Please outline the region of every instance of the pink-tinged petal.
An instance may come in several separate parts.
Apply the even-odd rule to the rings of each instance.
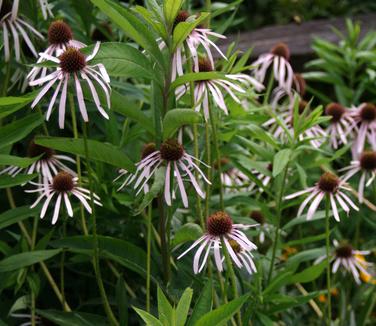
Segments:
[[[101,42],[97,41],[94,48],[92,53],[88,56],[87,55],[86,62],[88,62],[94,58],[98,52],[100,47],[100,43]]]
[[[171,206],[171,198],[170,183],[171,165],[170,161],[169,163],[168,161],[166,169],[165,182],[164,195],[166,204],[169,206]]]
[[[216,241],[215,239],[213,247],[215,262],[217,268],[219,272],[222,272],[223,270],[223,266],[221,257],[220,252],[220,243],[217,239]]]
[[[34,100],[32,104],[31,103],[31,108],[34,108],[38,103],[41,99],[49,90],[56,81],[57,80],[56,78],[52,80],[45,86],[43,88]]]
[[[78,192],[74,190],[73,189],[72,194],[76,196],[84,206],[86,209],[91,215],[92,211],[92,210],[89,204],[82,194],[81,194]]]
[[[313,215],[314,215],[320,203],[325,195],[325,193],[320,192],[313,201],[310,207],[309,208],[307,215],[307,220],[308,220],[312,219]]]
[[[338,195],[342,197],[354,210],[359,211],[359,209],[347,195],[343,192],[338,192]]]
[[[61,192],[59,195],[58,193],[57,199],[55,205],[55,207],[53,216],[52,221],[52,225],[56,224],[56,223],[58,219],[60,207],[61,203],[62,195]]]
[[[37,206],[41,200],[45,197],[45,193],[42,193],[42,195],[40,195],[37,199],[30,207],[31,209]],[[39,192],[40,190],[38,189],[34,191],[26,191],[29,192]]]
[[[363,203],[364,199],[364,192],[365,180],[366,174],[364,171],[361,175],[359,182],[358,193],[358,198],[360,203]]]
[[[109,120],[109,116],[108,115],[102,107],[100,102],[99,97],[95,88],[92,82],[84,72],[81,72],[81,75],[83,79],[87,81],[88,84],[92,95],[95,103],[98,110],[102,115],[104,117]]]
[[[10,57],[9,38],[9,34],[8,29],[5,22],[3,24],[3,38],[4,50],[5,60],[8,61],[9,61]]]
[[[200,243],[204,240],[208,238],[205,234],[204,236],[201,237],[194,242],[190,247],[177,257],[178,261],[181,258],[194,248]]]
[[[19,6],[19,0],[13,0],[13,2],[11,14],[11,19],[14,20],[17,18]]]
[[[299,191],[284,197],[285,200],[288,200],[299,196],[312,191],[315,187],[311,187],[304,190],[300,191]]]
[[[14,41],[15,53],[16,61],[19,61],[20,59],[20,42],[18,33],[15,28],[12,22],[9,22],[9,26],[11,30],[13,37]]]
[[[83,93],[79,79],[78,79],[76,74],[74,74],[75,83],[77,99],[78,101],[79,107],[82,117],[85,122],[88,122],[89,120],[86,108],[85,102],[84,100]]]
[[[349,208],[342,198],[337,194],[334,195],[338,202],[342,208],[347,214],[348,215],[350,210]]]
[[[44,52],[40,53],[39,52],[39,56],[44,59],[54,62],[59,64],[60,63],[60,59],[57,58],[45,52],[43,53]]]
[[[64,193],[64,198],[65,204],[67,211],[67,212],[70,217],[73,217],[73,210],[67,193]]]
[[[51,193],[46,199],[46,200],[43,205],[42,208],[40,216],[40,218],[43,218],[44,217],[47,210],[49,204],[51,200],[55,193]]]
[[[352,261],[350,259],[348,262],[351,272],[352,273],[354,278],[356,282],[356,283],[360,284],[361,283],[359,279],[359,274]]]
[[[185,208],[188,208],[188,199],[184,186],[183,181],[180,174],[178,167],[175,160],[174,165],[174,169],[176,176],[178,184],[178,185],[183,203],[183,204]]]
[[[314,197],[318,194],[318,191],[315,191],[309,195],[302,203],[299,208],[298,211],[297,215],[298,217],[301,216],[302,213],[307,205],[313,198]]]
[[[242,266],[242,265],[239,259],[238,259],[237,255],[232,248],[228,241],[224,236],[223,239],[223,240],[230,255],[232,259],[235,263],[237,267],[241,268]]]
[[[194,187],[196,192],[198,193],[201,198],[205,198],[205,194],[201,189],[196,180],[196,179],[189,169],[186,167],[184,163],[180,161],[179,164],[185,171],[188,175],[190,180]]]
[[[28,84],[31,86],[35,86],[38,85],[43,84],[48,81],[52,80],[56,80],[58,76],[58,72],[56,71],[48,75],[32,81]]]
[[[95,79],[95,80],[101,87],[105,93],[107,102],[108,109],[109,108],[111,107],[110,94],[111,89],[110,89],[109,85],[105,84],[96,74],[96,71],[92,69],[89,68],[85,70],[85,74],[86,73]]]
[[[59,109],[59,125],[60,129],[63,129],[64,127],[65,113],[66,106],[67,90],[69,79],[69,75],[68,75],[64,77],[63,84],[63,88],[62,93],[60,98]]]
[[[340,222],[340,218],[338,212],[337,207],[333,194],[330,194],[330,198],[331,206],[333,213],[333,215],[337,222]]]
[[[35,57],[37,57],[38,56],[36,51],[29,37],[21,25],[16,21],[15,20],[15,25],[20,32],[24,40],[28,47]]]
[[[56,99],[59,93],[63,80],[60,80],[51,100],[49,105],[48,108],[46,116],[46,120],[48,121],[51,115],[52,111],[52,109],[56,101]]]
[[[334,263],[333,264],[332,268],[332,272],[334,275],[337,271],[340,264],[340,259],[336,259]]]
[[[194,256],[193,265],[193,269],[195,274],[197,274],[199,271],[199,265],[202,252],[208,244],[209,246],[210,244],[210,239],[206,239],[200,246]],[[204,257],[203,263],[204,262],[206,262]]]
[[[203,269],[205,266],[210,252],[211,246],[211,242],[208,243],[210,244],[208,244],[206,252],[200,267],[198,271],[199,274]]]

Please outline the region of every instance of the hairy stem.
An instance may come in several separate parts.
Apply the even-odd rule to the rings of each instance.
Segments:
[[[111,325],[119,326],[119,324],[110,306],[104,286],[102,278],[100,266],[99,247],[99,243],[97,234],[96,215],[94,202],[93,189],[93,184],[91,167],[89,161],[89,155],[87,131],[87,124],[86,121],[83,125],[83,133],[85,152],[85,156],[88,174],[89,180],[89,187],[91,200],[90,201],[92,213],[92,227],[93,239],[94,255],[93,260],[94,270],[101,297],[103,302],[104,308],[108,319]]]
[[[274,240],[273,244],[271,261],[269,269],[267,282],[269,285],[272,276],[276,254],[277,245],[278,245],[280,229],[281,225],[282,203],[282,201],[287,179],[288,165],[285,166],[283,173],[282,182],[279,194],[278,195],[276,204],[277,216],[277,225],[276,227]]]
[[[326,195],[325,210],[325,219],[326,223],[325,223],[326,245],[327,267],[326,271],[327,283],[327,293],[328,297],[327,308],[328,308],[327,315],[327,325],[330,326],[331,324],[331,280],[330,259],[330,216],[329,212],[330,204],[330,198],[328,194]]]

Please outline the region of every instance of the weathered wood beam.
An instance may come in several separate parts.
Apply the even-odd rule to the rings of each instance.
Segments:
[[[311,46],[314,38],[319,37],[329,41],[336,42],[340,38],[334,33],[332,28],[334,27],[346,34],[345,18],[334,18],[332,19],[326,19],[310,21],[299,24],[293,23],[285,25],[266,27],[253,31],[229,35],[227,39],[218,41],[220,49],[225,51],[229,44],[233,42],[237,43],[237,48],[243,52],[253,47],[252,57],[255,57],[270,50],[277,42],[284,42],[289,46],[292,56],[310,56],[313,52]],[[353,17],[353,20],[361,23],[361,34],[363,35],[371,30],[376,31],[376,14],[366,14]]]

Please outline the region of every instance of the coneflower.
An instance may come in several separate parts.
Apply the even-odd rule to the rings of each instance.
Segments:
[[[185,255],[194,248],[200,245],[194,256],[193,263],[193,269],[195,274],[200,273],[206,264],[211,250],[213,250],[215,263],[218,270],[223,271],[223,265],[222,246],[226,246],[230,256],[233,261],[238,268],[245,267],[249,274],[256,272],[256,269],[251,251],[257,249],[256,245],[249,240],[245,234],[241,231],[257,225],[234,224],[230,215],[223,211],[218,211],[207,218],[207,231],[202,237],[197,240],[184,252],[177,258],[179,259]],[[203,259],[200,259],[205,249],[205,253]]]
[[[89,121],[81,84],[79,77],[86,81],[91,92],[92,97],[97,108],[101,115],[107,119],[109,118],[107,112],[102,108],[97,91],[93,82],[95,82],[102,88],[106,95],[108,108],[110,108],[110,79],[105,68],[102,64],[97,64],[92,66],[88,64],[95,56],[99,52],[100,43],[98,42],[95,47],[92,54],[86,57],[78,49],[71,47],[67,48],[58,58],[47,54],[41,53],[41,57],[59,64],[59,67],[53,72],[48,75],[30,82],[31,86],[46,84],[42,89],[33,102],[31,108],[35,107],[55,83],[57,86],[52,97],[48,97],[49,101],[49,105],[46,116],[46,120],[49,120],[54,105],[61,90],[59,109],[59,124],[60,128],[64,128],[66,105],[66,101],[68,93],[68,85],[72,76],[75,86],[75,92],[77,96],[79,107],[82,117],[85,122]]]

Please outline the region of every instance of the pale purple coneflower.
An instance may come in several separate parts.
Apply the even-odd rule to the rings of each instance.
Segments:
[[[203,108],[205,120],[208,120],[210,115],[209,110],[209,94],[214,102],[227,116],[228,110],[223,93],[229,94],[235,102],[241,104],[241,102],[234,92],[245,94],[246,92],[240,85],[248,86],[253,85],[257,91],[264,89],[263,85],[250,76],[241,73],[237,74],[226,74],[223,78],[215,79],[211,79],[196,81],[194,90],[195,110],[199,111]],[[199,67],[199,72],[209,72],[214,71],[214,67],[210,60],[206,58],[200,58],[198,63]],[[177,100],[181,98],[189,89],[189,84],[183,85],[177,88],[176,93]]]
[[[122,190],[125,186],[129,184],[131,179],[135,176],[134,175],[130,173],[125,169],[121,169],[118,171],[119,175],[113,180],[116,181],[124,177],[126,177],[125,179],[117,190],[118,191]],[[143,147],[141,153],[141,161],[157,150],[156,148],[156,144],[153,142],[149,143],[145,143]],[[149,192],[149,187],[148,182],[144,183],[143,190],[145,194]],[[148,168],[150,173],[150,168],[146,167],[147,170]]]
[[[53,12],[52,14],[51,7],[52,7],[48,2],[47,0],[39,0],[39,1],[41,8],[44,19],[47,19],[49,17],[53,17]]]
[[[265,239],[265,234],[269,234],[272,230],[273,226],[267,223],[266,224],[266,219],[264,215],[261,211],[257,210],[255,210],[250,213],[250,217],[260,225],[260,229],[259,238],[260,243],[264,243]]]
[[[354,119],[354,123],[350,127],[350,129],[355,131],[356,138],[353,144],[353,155],[355,156],[363,151],[365,147],[366,139],[367,139],[373,150],[376,150],[376,106],[371,103],[363,103],[357,107],[352,107],[350,110],[351,117]]]
[[[227,59],[226,57],[215,43],[211,41],[210,37],[225,39],[226,37],[218,33],[213,32],[210,28],[204,28],[201,26],[196,26],[187,37],[181,46],[178,47],[173,55],[172,64],[172,80],[175,80],[177,75],[180,76],[184,75],[183,66],[186,60],[187,55],[185,51],[184,45],[186,44],[194,61],[193,70],[198,73],[199,65],[199,60],[198,49],[201,44],[204,50],[212,65],[214,65],[214,62],[210,47],[213,47],[226,61]],[[195,15],[191,15],[186,11],[180,11],[175,19],[174,28],[181,22],[192,22],[198,17]],[[160,44],[160,48],[164,48],[166,43],[162,42]]]
[[[251,64],[256,67],[253,71],[254,76],[260,83],[264,83],[269,67],[273,66],[273,78],[277,81],[279,86],[284,89],[288,92],[291,92],[292,87],[293,83],[293,70],[289,62],[290,52],[288,46],[284,43],[278,43],[273,47],[269,53],[264,54],[260,55],[258,59]]]
[[[48,39],[49,45],[43,53],[52,56],[59,57],[67,48],[71,47],[79,49],[85,47],[86,45],[79,41],[73,39],[73,32],[68,24],[61,20],[58,20],[51,23],[48,30]],[[40,77],[45,77],[49,68],[46,67],[35,66],[30,72],[27,77],[31,81],[35,80],[40,73]],[[47,60],[44,56],[40,56],[37,62],[39,64]]]
[[[278,115],[278,119],[284,124],[285,128],[282,127],[275,117],[272,118],[263,123],[262,126],[268,128],[272,134],[274,138],[279,139],[282,141],[286,141],[287,138],[286,131],[287,128],[292,138],[294,134],[293,117],[294,115],[293,108]],[[310,144],[315,148],[319,148],[324,143],[327,136],[326,132],[318,125],[315,125],[305,130],[300,134],[298,138],[300,141],[309,140]],[[303,114],[308,104],[305,100],[299,101],[299,106],[298,110],[299,114]]]
[[[110,79],[103,64],[97,64],[92,66],[88,64],[95,56],[99,52],[100,42],[97,42],[92,53],[86,57],[78,49],[70,47],[65,50],[58,58],[44,53],[39,54],[46,59],[59,64],[59,67],[53,72],[29,83],[32,86],[48,83],[42,89],[33,102],[31,106],[33,108],[37,105],[47,92],[51,89],[53,85],[57,83],[57,87],[49,101],[49,105],[46,116],[46,120],[49,120],[54,105],[58,95],[62,88],[59,107],[59,128],[64,129],[66,102],[68,91],[69,78],[73,77],[75,86],[75,90],[80,110],[82,117],[85,122],[89,120],[80,80],[79,76],[86,81],[88,85],[95,104],[101,115],[107,119],[110,119],[105,110],[102,108],[98,94],[93,82],[94,80],[103,90],[106,96],[108,109],[110,106]]]
[[[293,110],[294,100],[294,94],[298,94],[302,100],[306,92],[306,82],[302,75],[298,73],[293,73],[293,80],[292,89],[295,92],[287,91],[284,87],[278,86],[274,88],[272,93],[271,100],[271,107],[274,109]],[[288,105],[279,105],[280,101],[288,99]]]
[[[308,197],[303,201],[299,208],[297,216],[300,216],[307,205],[311,202],[307,214],[307,220],[312,219],[320,204],[324,200],[326,196],[329,196],[331,208],[335,219],[338,223],[340,220],[336,201],[340,206],[348,215],[350,211],[350,206],[356,211],[360,210],[345,193],[343,190],[352,191],[345,186],[345,182],[330,172],[325,172],[320,178],[316,185],[289,195],[284,198],[286,199],[290,199],[309,193]]]
[[[40,218],[44,218],[52,198],[56,195],[56,202],[54,207],[54,211],[52,219],[52,224],[56,223],[58,219],[62,201],[64,201],[67,213],[71,217],[73,217],[73,209],[69,197],[72,195],[78,199],[90,214],[92,213],[92,209],[89,203],[91,199],[90,191],[78,185],[78,178],[73,176],[69,172],[62,171],[57,174],[52,180],[47,183],[31,183],[37,186],[37,189],[28,190],[24,190],[29,193],[39,193],[39,197],[37,199],[31,206],[32,209],[39,204],[41,200],[45,198],[40,214]],[[99,196],[93,193],[94,203],[102,207]]]
[[[226,157],[220,158],[221,174],[220,176],[222,184],[224,187],[225,192],[235,192],[241,190],[245,191],[250,190],[251,182],[247,175],[235,167],[229,166],[230,161]],[[218,162],[214,162],[212,166],[216,169],[220,168]]]
[[[134,189],[137,189],[136,196],[143,190],[145,190],[145,186],[160,166],[166,166],[164,186],[164,196],[166,204],[170,206],[172,205],[172,201],[175,197],[175,191],[171,187],[172,180],[176,180],[184,207],[188,208],[188,197],[184,185],[183,177],[187,176],[187,180],[192,184],[195,190],[201,198],[205,198],[205,193],[200,187],[196,178],[192,172],[196,171],[200,174],[204,181],[210,184],[210,182],[201,170],[196,162],[205,164],[193,156],[186,152],[182,144],[173,139],[168,139],[161,144],[160,149],[152,152],[136,164],[136,171],[134,174],[130,174],[121,187],[134,183]]]
[[[44,40],[44,38],[34,27],[18,16],[19,0],[14,0],[13,2],[9,0],[0,0],[0,27],[3,33],[3,45],[4,49],[5,61],[9,61],[10,57],[10,47],[9,43],[10,39],[10,34],[12,34],[13,39],[14,43],[15,55],[16,61],[20,61],[21,53],[21,47],[20,38],[22,37],[28,47],[35,57],[38,56],[34,46],[28,34],[29,33],[33,34],[39,38]]]
[[[34,162],[26,169],[21,167],[15,166],[9,166],[4,169],[0,171],[0,175],[5,173],[10,175],[14,177],[21,172],[24,171],[28,174],[39,173],[39,181],[45,178],[50,181],[51,181],[54,175],[58,174],[60,170],[66,171],[70,173],[75,176],[77,174],[65,164],[63,163],[64,161],[69,162],[74,164],[77,162],[69,156],[56,154],[55,150],[36,144],[33,139],[29,144],[28,149],[28,157],[33,158],[41,156],[38,160]]]
[[[355,250],[352,246],[348,244],[344,244],[340,245],[336,240],[334,240],[335,250],[330,256],[330,261],[332,264],[332,273],[336,273],[339,269],[341,267],[346,271],[352,274],[357,284],[361,284],[360,278],[361,274],[368,276],[370,276],[366,269],[367,267],[373,265],[365,261],[364,256],[369,254],[369,251],[365,251]],[[316,260],[315,265],[327,259],[327,255],[323,255]]]
[[[326,132],[329,137],[329,141],[331,145],[336,150],[340,144],[347,144],[348,142],[347,138],[349,134],[352,135],[350,128],[354,122],[354,121],[350,114],[350,111],[340,104],[338,103],[331,103],[326,106],[325,113],[328,116],[332,118],[329,122],[329,126],[327,127]]]
[[[361,204],[364,200],[364,188],[370,186],[375,179],[376,175],[376,151],[364,151],[356,160],[352,160],[350,166],[344,168],[339,171],[346,171],[345,175],[343,176],[343,180],[346,181],[348,180],[356,174],[361,172],[358,188],[358,199]]]
[[[218,211],[208,217],[207,222],[207,230],[204,235],[197,240],[185,251],[177,258],[179,259],[185,255],[195,247],[199,246],[194,256],[193,263],[193,270],[195,274],[200,273],[203,269],[208,259],[211,250],[213,249],[215,264],[219,272],[223,271],[223,263],[224,257],[222,254],[223,249],[222,246],[225,245],[228,252],[235,265],[239,268],[245,267],[249,274],[256,272],[256,267],[253,261],[253,256],[251,251],[257,249],[256,245],[250,241],[247,237],[241,230],[245,230],[256,225],[234,224],[232,219],[225,211]],[[205,253],[202,261],[201,258],[205,249]]]

